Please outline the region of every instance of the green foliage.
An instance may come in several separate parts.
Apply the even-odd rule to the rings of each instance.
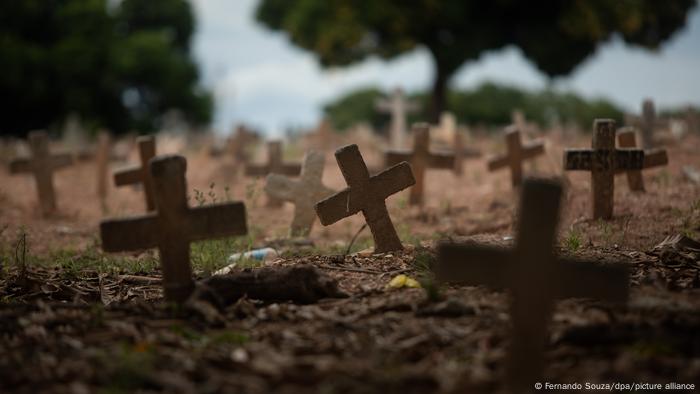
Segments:
[[[581,248],[582,244],[581,234],[577,231],[572,229],[569,233],[564,241],[564,245],[569,252],[576,252]]]
[[[359,122],[365,122],[371,125],[375,129],[382,129],[388,122],[389,118],[387,114],[383,114],[375,109],[375,102],[384,95],[378,88],[371,87],[358,89],[324,106],[324,111],[331,121],[335,130],[345,130]]]
[[[695,4],[695,0],[681,0],[670,2],[650,0],[628,1],[577,1],[559,0],[548,2],[546,7],[536,7],[528,2],[513,0],[486,2],[474,0],[420,0],[408,2],[397,0],[376,1],[370,0],[338,0],[330,2],[322,0],[263,0],[257,10],[257,19],[271,29],[285,31],[294,44],[315,53],[323,66],[344,66],[374,55],[387,59],[395,57],[419,47],[425,48],[431,55],[436,68],[431,100],[431,117],[434,122],[445,106],[447,85],[451,77],[465,62],[478,60],[483,53],[515,45],[541,71],[551,77],[567,75],[586,59],[595,53],[600,44],[618,35],[627,43],[655,50],[685,25],[687,13]]]
[[[189,40],[194,28],[194,21],[190,4],[185,0],[125,0],[118,2],[103,0],[67,0],[63,1],[25,0],[5,2],[0,18],[0,56],[3,60],[3,71],[0,75],[0,88],[3,92],[0,102],[4,115],[0,133],[20,135],[31,129],[58,127],[70,113],[77,113],[93,128],[106,127],[117,133],[135,129],[144,132],[154,130],[161,125],[163,114],[176,109],[192,124],[205,124],[211,119],[212,97],[197,85],[198,72],[189,52]]]
[[[546,127],[556,120],[565,123],[573,123],[585,130],[589,130],[595,118],[612,118],[621,123],[623,119],[623,110],[612,102],[602,99],[587,100],[573,93],[562,93],[549,90],[534,92],[511,86],[492,83],[485,83],[471,90],[453,90],[448,93],[447,109],[454,113],[461,123],[471,124],[504,125],[510,123],[512,110],[521,109],[528,120]],[[374,103],[379,95],[378,88],[363,88],[339,98],[325,106],[326,114],[337,128],[346,128],[358,122],[369,122],[376,128],[382,128],[386,121],[374,108]],[[420,92],[413,95],[412,99],[424,102],[429,98],[425,93]],[[427,112],[410,117],[409,121],[425,119]]]

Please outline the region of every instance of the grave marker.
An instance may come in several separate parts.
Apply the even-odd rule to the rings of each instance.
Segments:
[[[301,169],[301,165],[297,163],[288,164],[283,162],[282,145],[281,141],[271,141],[267,143],[267,163],[258,165],[247,165],[245,171],[246,175],[251,176],[265,176],[271,173],[292,176],[299,176]]]
[[[444,244],[439,247],[436,274],[439,282],[454,282],[474,286],[483,285],[511,291],[511,309],[512,337],[507,366],[507,377],[511,392],[530,392],[536,382],[541,381],[545,363],[544,350],[548,342],[548,325],[551,320],[555,300],[566,298],[594,298],[610,302],[625,302],[628,297],[628,272],[622,267],[601,266],[585,262],[559,258],[552,249],[554,245],[562,190],[561,185],[552,181],[529,179],[523,185],[517,235],[514,248],[509,250],[481,245],[459,244]]]
[[[373,236],[376,253],[381,253],[404,249],[396,232],[388,212],[385,201],[389,196],[415,184],[415,180],[409,164],[405,162],[395,165],[371,177],[357,145],[352,144],[339,149],[334,153],[343,176],[349,187],[317,203],[315,209],[323,225],[327,226],[349,216],[362,212]]]
[[[564,153],[564,169],[568,171],[573,170],[591,171],[591,188],[593,204],[593,219],[609,219],[613,217],[614,197],[614,175],[617,170],[638,170],[643,168],[644,162],[644,151],[628,149],[615,150],[615,121],[608,119],[595,119],[594,124],[594,131],[591,150],[577,150],[567,149]]]
[[[294,217],[290,229],[290,236],[308,236],[316,216],[314,209],[315,203],[331,195],[334,191],[324,186],[322,180],[325,161],[324,155],[319,152],[309,151],[305,157],[301,169],[301,174],[299,180],[294,180],[281,174],[268,174],[265,190],[268,194],[277,199],[293,203],[295,207]]]
[[[385,155],[387,166],[394,165],[403,161],[409,162],[416,180],[415,185],[411,190],[410,199],[410,204],[415,205],[419,205],[423,203],[424,183],[425,171],[430,168],[455,169],[455,158],[454,154],[440,153],[434,153],[430,152],[430,142],[429,125],[424,123],[418,123],[413,126],[414,142],[414,146],[413,151],[393,150],[387,151]]]
[[[666,150],[662,149],[645,150],[643,169],[651,168],[668,164],[668,158]],[[625,127],[618,130],[617,133],[618,144],[620,148],[637,148],[636,137],[636,133],[634,128]],[[626,172],[628,183],[630,190],[644,192],[645,188],[641,170],[630,170]]]
[[[164,292],[166,300],[180,303],[187,299],[194,287],[190,262],[190,242],[228,236],[247,234],[245,205],[241,202],[224,203],[192,208],[188,207],[185,175],[187,163],[184,157],[172,155],[154,158],[149,163],[154,195],[157,211],[140,216],[121,219],[111,219],[100,222],[100,230],[103,249],[107,252],[117,252],[139,250],[157,247],[159,251],[163,280]]]
[[[391,115],[390,134],[390,143],[393,148],[403,148],[406,137],[406,114],[418,111],[419,107],[417,102],[407,101],[401,88],[396,88],[389,98],[381,99],[377,101],[375,106],[377,110],[384,113],[388,113]]]
[[[244,125],[238,125],[233,135],[228,138],[227,145],[228,154],[231,154],[236,162],[246,164],[250,161],[248,146],[257,141],[258,137],[256,133],[248,130]]]
[[[521,131],[517,127],[511,126],[506,128],[505,138],[506,140],[507,152],[505,155],[494,158],[488,161],[488,167],[489,171],[494,171],[501,168],[510,167],[512,185],[515,187],[519,186],[522,182],[523,175],[522,166],[523,161],[534,158],[545,153],[544,141],[536,141],[530,142],[524,145],[522,143]]]
[[[265,176],[269,174],[276,174],[292,176],[299,176],[301,169],[301,164],[295,163],[287,164],[283,162],[282,143],[279,141],[269,141],[267,144],[267,163],[256,165],[247,165],[245,168],[245,174],[249,176]],[[267,205],[271,207],[279,206],[283,206],[283,201],[270,197],[268,200]]]
[[[143,185],[147,211],[152,211],[156,209],[155,200],[153,194],[153,186],[151,177],[151,173],[148,166],[149,161],[156,155],[156,145],[154,136],[141,136],[137,138],[137,145],[139,150],[140,164],[127,167],[117,171],[114,174],[114,181],[116,186],[139,184]]]
[[[108,186],[108,165],[111,158],[111,139],[109,133],[103,130],[98,133],[97,142],[96,169],[97,193],[103,212],[106,208],[106,202]]]
[[[53,182],[53,172],[61,168],[71,165],[73,162],[72,155],[66,154],[50,155],[48,134],[43,131],[33,131],[29,133],[28,140],[31,153],[31,158],[21,158],[15,159],[10,162],[10,174],[25,173],[33,173],[35,179],[39,201],[43,215],[46,216],[55,212],[57,208],[55,190]]]

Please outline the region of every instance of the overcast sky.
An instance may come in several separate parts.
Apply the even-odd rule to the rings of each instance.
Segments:
[[[426,50],[420,49],[389,62],[369,59],[353,67],[321,70],[313,55],[292,46],[283,34],[269,31],[255,22],[253,14],[258,0],[193,0],[198,26],[194,39],[194,51],[200,65],[204,85],[215,93],[216,109],[213,127],[218,130],[228,132],[234,123],[243,122],[259,127],[269,133],[276,134],[288,126],[311,126],[317,124],[323,103],[360,87],[376,85],[388,90],[398,85],[408,90],[427,89],[433,76],[431,62]],[[571,76],[557,83],[557,88],[573,90],[588,97],[605,96],[631,110],[638,110],[644,97],[653,97],[658,107],[673,106],[692,103],[700,106],[700,9],[696,6],[685,29],[679,33],[659,53],[627,47],[618,41],[607,43],[592,57],[577,68]],[[451,81],[455,87],[472,87],[488,80],[513,84],[528,88],[542,88],[547,80],[513,48],[485,54],[476,62],[465,64]]]

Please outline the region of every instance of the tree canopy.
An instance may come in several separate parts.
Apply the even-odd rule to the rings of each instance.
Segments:
[[[3,64],[0,83],[3,94],[0,103],[4,115],[0,127],[0,133],[21,135],[32,129],[55,126],[63,122],[69,114],[76,113],[93,127],[106,127],[117,133],[132,130],[146,132],[159,128],[164,114],[171,110],[178,110],[185,120],[193,124],[203,124],[210,121],[213,103],[210,94],[198,86],[198,70],[189,54],[189,44],[195,23],[190,4],[185,0],[124,0],[117,2],[106,0],[23,0],[4,2],[0,20],[0,58]]]
[[[315,53],[323,66],[345,66],[375,55],[385,59],[390,59],[420,47],[427,49],[433,59],[435,72],[430,105],[430,118],[435,121],[446,104],[448,81],[465,62],[477,60],[484,52],[515,46],[542,72],[552,78],[569,74],[604,42],[618,36],[628,44],[655,49],[666,41],[685,24],[688,12],[695,4],[695,0],[657,1],[653,0],[587,1],[558,0],[541,3],[513,0],[484,1],[472,0],[417,0],[413,1],[391,0],[380,1],[368,0],[262,0],[257,11],[257,19],[269,28],[286,32],[294,44]]]

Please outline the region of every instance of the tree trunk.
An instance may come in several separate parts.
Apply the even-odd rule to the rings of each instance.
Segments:
[[[435,78],[433,83],[431,100],[431,104],[428,116],[431,123],[436,124],[438,123],[442,112],[446,110],[447,86],[447,74],[437,65],[436,70]]]

